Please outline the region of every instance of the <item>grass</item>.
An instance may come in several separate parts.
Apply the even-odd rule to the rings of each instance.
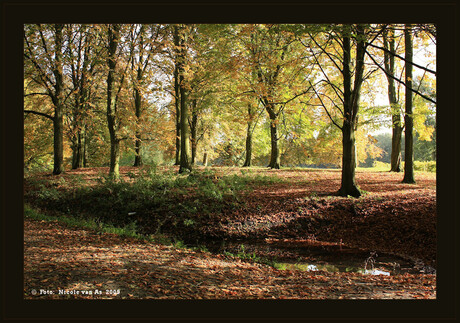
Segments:
[[[43,221],[52,222],[56,221],[77,228],[84,228],[103,233],[109,233],[155,243],[172,246],[178,249],[187,249],[199,252],[209,252],[206,246],[202,245],[190,247],[185,244],[182,240],[171,238],[160,234],[156,235],[145,235],[137,233],[135,221],[122,228],[113,226],[94,219],[87,220],[85,219],[66,216],[56,216],[48,215],[34,209],[25,203],[24,208],[24,216],[27,218]],[[244,260],[268,265],[276,268],[276,264],[274,261],[259,257],[254,253],[247,253],[243,244],[237,254],[233,254],[229,252],[224,252],[224,255]]]
[[[131,222],[123,227],[116,227],[111,224],[104,223],[98,219],[85,219],[80,217],[64,216],[56,216],[48,215],[34,209],[26,204],[24,206],[24,216],[27,218],[43,221],[52,222],[56,221],[73,227],[90,229],[102,233],[116,234],[121,236],[133,238],[150,242],[158,243],[167,245],[171,245],[177,248],[183,248],[186,246],[182,241],[178,240],[171,241],[169,237],[161,234],[155,235],[145,235],[138,233],[136,222]]]
[[[233,253],[226,251],[223,252],[224,255],[234,258],[238,258],[242,260],[267,265],[276,268],[277,264],[276,260],[272,260],[267,258],[257,256],[255,252],[247,252],[244,245],[242,243],[237,253]]]
[[[250,170],[242,170],[239,175],[229,170],[223,172],[212,169],[196,170],[187,175],[181,175],[171,169],[159,171],[156,167],[141,170],[138,174],[129,173],[126,177],[115,180],[106,175],[100,173],[93,181],[93,185],[88,184],[81,176],[76,176],[66,180],[62,177],[48,180],[27,178],[28,184],[34,188],[26,192],[26,201],[32,201],[33,205],[45,209],[54,210],[75,217],[86,217],[89,222],[99,220],[114,227],[121,228],[125,231],[133,230],[129,214],[135,214],[145,218],[154,218],[156,214],[160,214],[164,218],[175,218],[175,225],[181,225],[191,228],[195,225],[197,216],[207,216],[220,213],[223,208],[239,208],[244,194],[252,191],[255,186],[264,186],[283,181],[276,175],[270,176],[259,174]]]

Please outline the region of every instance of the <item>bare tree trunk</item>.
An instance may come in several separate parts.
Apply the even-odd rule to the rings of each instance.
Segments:
[[[181,141],[180,162],[180,166],[179,173],[185,172],[186,170],[191,171],[192,167],[190,162],[189,153],[190,148],[189,141],[189,128],[187,123],[188,115],[186,105],[186,99],[185,86],[181,86],[180,92],[181,100],[181,108],[180,106],[181,112]],[[181,83],[183,83],[183,77],[181,77]]]
[[[64,108],[63,77],[62,46],[63,46],[62,33],[64,26],[56,24],[54,25],[55,31],[55,55],[56,67],[53,72],[56,80],[55,89],[55,95],[53,99],[55,108],[54,111],[55,112],[53,121],[54,129],[54,141],[53,145],[54,151],[54,164],[53,173],[55,176],[64,172],[63,159],[63,112]]]
[[[253,112],[251,108],[251,104],[248,104],[248,117],[249,119],[247,123],[246,147],[246,152],[245,161],[243,165],[243,167],[249,167],[251,166],[252,152],[252,135],[254,120]]]
[[[203,157],[203,165],[206,166],[207,166],[208,160],[208,155],[207,151],[205,151]]]
[[[355,178],[356,160],[356,153],[355,138],[353,126],[347,121],[345,121],[342,128],[342,134],[343,136],[342,141],[343,149],[342,168],[342,172],[341,187],[338,194],[342,196],[348,196],[358,197],[362,195],[358,188],[356,182]]]
[[[107,116],[111,147],[110,160],[110,166],[109,175],[115,178],[119,178],[120,140],[117,135],[116,98],[113,92],[114,92],[114,78],[116,66],[116,53],[118,45],[120,25],[114,25],[108,27],[109,49],[108,64],[109,70],[107,80]]]
[[[392,140],[391,163],[391,172],[400,172],[401,170],[400,166],[401,162],[401,139],[402,135],[401,116],[400,109],[396,95],[394,79],[390,76],[394,76],[395,72],[394,71],[395,67],[394,54],[396,54],[394,32],[392,29],[389,33],[386,29],[383,33],[384,43],[384,47],[390,52],[384,51],[384,55],[385,67],[388,84],[388,95],[390,107],[390,111],[392,116]]]
[[[415,183],[413,164],[413,125],[412,108],[413,104],[412,99],[412,78],[412,58],[413,54],[412,41],[412,28],[411,24],[406,24],[404,32],[405,36],[405,60],[406,58],[405,77],[406,88],[405,95],[405,105],[406,103],[405,112],[405,159],[403,183]]]
[[[249,125],[248,126],[247,130],[246,143],[246,154],[245,161],[243,165],[243,167],[249,167],[251,166],[252,152],[252,132]]]
[[[85,127],[83,126],[79,133],[78,140],[78,152],[77,156],[78,164],[77,163],[78,168],[80,168],[84,167],[85,151]]]
[[[53,145],[54,149],[54,163],[53,174],[56,175],[60,174],[64,172],[63,159],[63,118],[62,107],[59,106],[55,108],[54,122],[53,120],[54,128],[54,141]]]
[[[341,187],[337,193],[342,196],[347,196],[360,197],[361,193],[356,183],[355,176],[356,160],[355,131],[357,128],[357,117],[359,106],[360,91],[363,79],[364,65],[364,58],[365,50],[364,39],[358,39],[364,36],[364,31],[362,27],[357,25],[357,36],[358,40],[356,52],[356,65],[354,83],[354,87],[352,91],[351,86],[352,78],[350,69],[351,53],[351,44],[350,37],[345,30],[343,38],[343,68],[344,98],[344,119],[342,129],[342,143],[343,147],[342,168],[342,176]]]
[[[141,151],[141,133],[138,131],[136,131],[135,148],[135,159],[134,164],[133,166],[137,167],[142,165],[143,164],[142,160]],[[141,110],[142,100],[139,88],[139,85],[137,84],[134,89],[135,93],[135,114],[137,118],[137,122],[140,122],[141,114]],[[142,78],[141,70],[140,66],[138,69],[137,78],[137,82],[140,82]]]
[[[197,148],[197,139],[198,141],[197,135],[197,131],[198,115],[196,110],[197,108],[197,101],[195,98],[192,102],[192,116],[190,125],[191,137],[191,154],[192,152],[191,159],[191,165],[195,165],[196,156]]]
[[[393,115],[392,118],[393,127],[392,130],[392,140],[391,163],[391,167],[390,172],[401,172],[401,148],[402,128],[400,125],[401,121],[401,117],[397,115]]]
[[[180,164],[179,173],[192,170],[192,166],[190,162],[189,153],[190,148],[189,139],[189,133],[188,118],[186,89],[185,78],[184,73],[185,75],[186,49],[186,33],[183,29],[183,26],[179,32],[179,41],[180,45],[178,59],[178,67],[180,86],[180,115],[181,141]]]
[[[269,104],[266,108],[266,109],[269,114],[270,120],[270,125],[271,147],[271,154],[270,161],[268,167],[274,169],[280,169],[280,155],[278,143],[279,140],[277,132],[277,117],[273,109]]]
[[[79,129],[74,139],[75,143],[73,144],[72,151],[72,169],[77,169],[83,167],[83,143],[82,139],[83,135]]]
[[[83,157],[82,155],[83,161],[83,167],[88,167],[88,163],[87,148],[86,132],[86,128],[85,131],[83,135]]]
[[[174,90],[175,96],[176,126],[176,148],[175,165],[180,165],[180,158],[181,142],[180,137],[181,133],[180,112],[180,95],[179,76],[178,51],[176,51],[175,63],[174,76]],[[174,45],[179,48],[179,42],[178,27],[177,24],[174,28]]]

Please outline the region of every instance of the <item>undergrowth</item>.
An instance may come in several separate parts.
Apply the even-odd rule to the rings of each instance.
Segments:
[[[100,173],[91,185],[79,175],[73,176],[66,181],[63,177],[53,177],[49,179],[27,177],[28,189],[25,193],[25,199],[30,205],[59,212],[74,218],[80,218],[86,221],[102,222],[115,228],[124,228],[131,225],[135,219],[140,220],[138,231],[145,233],[152,230],[156,233],[160,233],[162,227],[168,225],[185,227],[191,231],[196,226],[198,217],[210,217],[221,212],[223,208],[240,208],[245,193],[251,192],[254,186],[265,185],[281,181],[278,177],[255,174],[250,171],[243,171],[239,174],[222,174],[210,169],[202,171],[194,171],[186,175],[177,174],[173,169],[159,171],[155,166],[148,169],[142,169],[137,173],[128,173],[126,177],[115,179]]]

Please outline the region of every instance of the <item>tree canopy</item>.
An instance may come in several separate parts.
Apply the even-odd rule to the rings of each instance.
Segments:
[[[114,25],[92,24],[26,24],[24,29],[24,166],[28,169],[52,169],[56,175],[70,168],[110,166],[110,172],[116,177],[120,165],[165,164],[180,164],[180,171],[191,170],[196,165],[267,166],[275,169],[284,166],[306,166],[342,168],[342,194],[359,196],[358,187],[354,180],[354,169],[360,165],[367,165],[385,155],[393,155],[391,170],[399,169],[401,146],[402,131],[407,130],[403,115],[407,104],[403,97],[409,98],[413,107],[409,115],[415,128],[415,160],[435,160],[436,108],[436,29],[434,25],[412,25],[409,31],[403,24],[329,24],[317,25],[285,24],[128,24]],[[379,133],[393,131],[393,149],[379,141]],[[413,55],[407,55],[409,43],[413,48]],[[407,74],[409,64],[414,75]]]

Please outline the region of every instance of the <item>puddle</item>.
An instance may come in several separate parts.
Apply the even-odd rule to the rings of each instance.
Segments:
[[[302,240],[294,239],[264,239],[266,240],[248,241],[235,241],[207,242],[205,245],[210,252],[217,253],[230,253],[234,255],[239,255],[249,259],[267,259],[276,263],[275,267],[282,270],[322,271],[335,272],[358,272],[371,275],[395,275],[407,273],[416,274],[424,273],[421,269],[420,264],[416,264],[404,258],[383,253],[377,253],[372,251],[348,247],[341,244],[324,242],[306,239]],[[433,268],[430,273],[435,273]]]

